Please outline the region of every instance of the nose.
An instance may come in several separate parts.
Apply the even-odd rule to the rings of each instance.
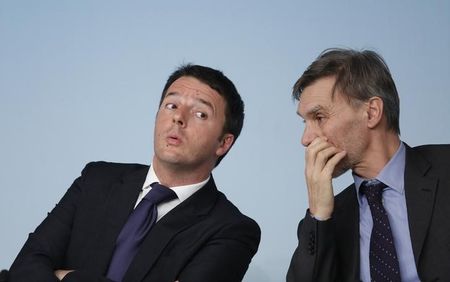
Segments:
[[[173,120],[172,118],[173,123],[177,124],[179,126],[184,127],[186,124],[186,122],[183,111],[180,109],[178,109],[173,115]]]
[[[319,130],[310,125],[305,125],[305,127],[301,140],[302,145],[306,147],[317,137],[321,135]]]

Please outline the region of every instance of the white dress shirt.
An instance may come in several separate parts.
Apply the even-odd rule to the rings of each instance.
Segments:
[[[177,194],[177,198],[160,204],[157,207],[158,216],[157,217],[157,221],[161,219],[165,215],[182,202],[187,199],[200,189],[207,183],[210,178],[210,175],[207,179],[199,183],[192,184],[188,185],[169,187],[171,189]],[[135,204],[135,208],[146,195],[152,188],[150,185],[155,182],[160,182],[151,164],[142,189]]]

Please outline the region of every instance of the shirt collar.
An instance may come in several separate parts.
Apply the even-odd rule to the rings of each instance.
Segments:
[[[387,185],[390,188],[394,190],[399,193],[404,194],[404,182],[405,160],[406,153],[405,146],[401,141],[400,145],[393,157],[389,161],[384,167],[381,171],[376,177],[376,179]],[[357,195],[359,195],[359,189],[363,181],[366,181],[367,179],[362,178],[357,175],[353,173],[354,182],[356,187]]]
[[[204,186],[209,180],[211,176],[208,176],[208,178],[201,182],[187,185],[168,187],[171,189],[175,192],[178,198],[181,202],[185,200],[193,194]],[[152,165],[151,164],[145,180],[142,190],[151,189],[151,184],[155,182],[161,183],[160,182],[154,170]]]

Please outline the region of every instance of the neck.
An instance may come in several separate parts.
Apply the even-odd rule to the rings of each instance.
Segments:
[[[397,151],[400,145],[400,140],[399,136],[395,133],[391,131],[386,131],[380,132],[374,134],[370,140],[366,149],[362,161],[353,167],[353,172],[361,177],[368,179],[375,178],[387,164]]]
[[[175,165],[169,165],[163,164],[159,162],[154,158],[152,164],[154,170],[161,184],[170,187],[188,185],[198,183],[207,179],[210,174],[212,169],[199,168],[193,169]]]

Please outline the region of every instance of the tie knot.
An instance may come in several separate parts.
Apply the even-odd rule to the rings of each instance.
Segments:
[[[369,202],[371,202],[375,200],[377,200],[381,201],[381,197],[382,195],[383,189],[387,187],[387,185],[381,182],[376,179],[371,179],[373,180],[369,180],[365,181],[361,184],[360,191],[365,195]]]
[[[156,182],[155,182],[151,184],[152,189],[150,190],[144,198],[145,199],[151,202],[156,205],[160,203],[174,199],[178,198],[177,197],[176,193],[171,189],[167,187]]]

